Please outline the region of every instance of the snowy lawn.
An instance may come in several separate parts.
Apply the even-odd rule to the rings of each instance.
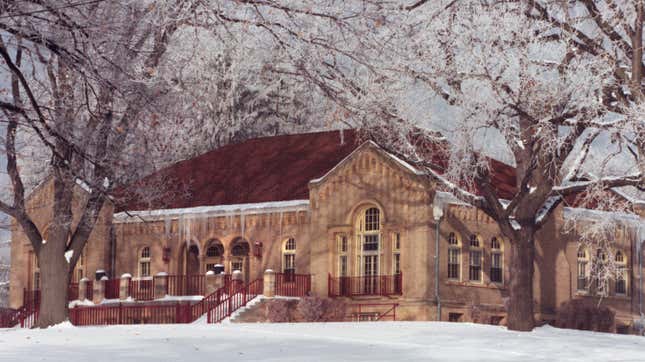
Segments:
[[[140,362],[179,361],[406,361],[413,360],[440,361],[645,361],[645,338],[639,337],[555,329],[550,327],[542,327],[530,333],[513,333],[501,327],[460,323],[406,322],[374,322],[376,323],[282,324],[158,325],[77,328],[69,325],[63,325],[45,330],[0,330],[0,361],[111,361],[136,361]]]

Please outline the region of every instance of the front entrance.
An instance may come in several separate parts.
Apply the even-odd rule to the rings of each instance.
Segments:
[[[200,278],[190,276],[199,276],[202,274],[200,270],[200,262],[199,249],[197,245],[193,244],[187,247],[185,243],[182,247],[182,251],[178,267],[178,275],[184,276],[183,278],[179,278],[175,281],[176,285],[175,287],[178,295],[198,295],[202,292],[201,287]]]

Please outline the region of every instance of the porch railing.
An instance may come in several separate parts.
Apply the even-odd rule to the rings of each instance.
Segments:
[[[141,301],[146,301],[154,299],[154,280],[152,278],[148,279],[130,280],[128,287],[128,295],[132,297],[133,299]]]
[[[119,299],[120,295],[120,280],[118,279],[110,279],[105,281],[105,292],[104,290],[105,296],[104,294],[105,299]]]
[[[280,273],[276,273],[276,282],[275,295],[282,296],[303,297],[309,295],[311,290],[311,274]]]
[[[205,275],[171,275],[167,276],[167,285],[166,294],[172,296],[182,296],[205,295]]]
[[[247,303],[259,295],[263,293],[263,279],[258,279],[247,285],[237,287],[233,286],[231,292],[227,295],[223,296],[222,300],[207,312],[207,323],[219,323],[226,318],[231,316],[237,310],[247,305]]]
[[[190,304],[177,302],[173,304],[153,305],[121,304],[115,305],[93,306],[77,306],[70,310],[70,322],[74,325],[79,326],[102,325],[143,324],[167,324],[190,323]]]
[[[376,275],[372,276],[342,277],[336,277],[328,276],[328,295],[331,297],[343,297],[366,296],[374,295],[381,296],[387,296],[402,295],[402,273],[394,275]]]

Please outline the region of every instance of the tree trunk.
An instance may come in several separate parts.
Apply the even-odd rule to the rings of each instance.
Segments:
[[[40,254],[44,256],[39,258],[41,281],[40,311],[37,323],[37,327],[44,328],[63,322],[67,319],[68,304],[69,265],[63,255],[64,253],[64,245],[56,247],[56,243],[48,241],[43,247]]]
[[[510,300],[508,305],[507,318],[507,325],[509,330],[520,331],[532,331],[535,325],[533,306],[534,305],[533,290],[534,258],[535,253],[534,244],[534,234],[529,231],[521,231],[519,240],[512,240],[511,244],[510,293]]]

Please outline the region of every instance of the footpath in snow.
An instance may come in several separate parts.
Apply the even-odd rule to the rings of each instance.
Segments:
[[[97,327],[79,328],[66,324],[43,330],[0,329],[0,361],[81,361],[102,362],[130,361],[145,362],[174,361],[198,362],[211,361],[522,361],[645,361],[645,337],[639,337],[556,329],[551,327],[541,327],[530,333],[509,332],[504,327],[458,323],[407,322],[376,322],[370,323],[268,324],[164,325]]]

